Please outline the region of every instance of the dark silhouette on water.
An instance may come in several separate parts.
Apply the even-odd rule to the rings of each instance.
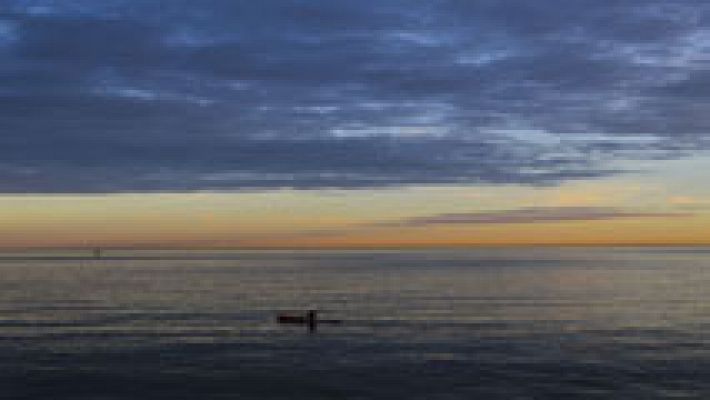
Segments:
[[[311,332],[315,331],[315,330],[317,326],[317,312],[314,310],[309,310],[307,313],[307,323],[309,331]]]
[[[339,324],[343,321],[332,319],[319,319],[317,316],[317,310],[308,310],[304,315],[285,313],[279,313],[277,317],[277,322],[281,324],[291,324],[306,325],[310,333],[316,331],[318,324]]]

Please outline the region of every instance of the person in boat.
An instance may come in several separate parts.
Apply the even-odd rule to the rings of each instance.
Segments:
[[[306,322],[310,331],[314,331],[316,328],[318,322],[317,315],[317,311],[315,310],[309,310],[307,313],[306,318]]]

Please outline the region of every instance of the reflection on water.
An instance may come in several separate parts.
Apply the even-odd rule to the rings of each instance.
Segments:
[[[710,398],[710,351],[707,332],[710,327],[710,253],[705,249],[516,249],[439,251],[321,252],[106,252],[100,261],[79,253],[0,254],[0,391],[7,399],[237,399],[397,398],[420,399],[621,399]],[[298,326],[279,326],[273,322],[277,310],[323,309],[323,317],[346,320],[345,325],[323,326],[313,335]]]

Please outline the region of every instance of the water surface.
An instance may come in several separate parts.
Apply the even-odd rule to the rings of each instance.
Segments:
[[[186,251],[105,252],[103,259],[94,260],[81,253],[21,253],[0,255],[0,397],[12,399],[582,399],[710,399],[710,250],[703,248],[654,248],[420,250],[416,251],[346,251],[204,252]],[[273,320],[277,311],[319,308],[325,317],[346,320],[341,326],[323,326],[314,334],[299,327],[277,325]]]

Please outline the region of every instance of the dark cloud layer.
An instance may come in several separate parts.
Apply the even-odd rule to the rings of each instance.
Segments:
[[[0,193],[24,193],[210,190],[337,187],[348,188],[447,183],[465,184],[488,183],[552,184],[569,179],[587,179],[621,172],[611,166],[614,160],[675,157],[708,147],[710,127],[709,4],[698,0],[663,1],[519,0],[358,1],[110,0],[7,0],[0,4]]]
[[[609,207],[536,207],[530,208],[487,212],[467,213],[453,213],[422,217],[411,218],[406,220],[380,224],[378,226],[404,226],[413,227],[433,225],[463,225],[496,224],[542,223],[551,222],[578,221],[588,221],[630,218],[652,218],[685,217],[691,216],[693,214],[679,213],[635,212]]]

